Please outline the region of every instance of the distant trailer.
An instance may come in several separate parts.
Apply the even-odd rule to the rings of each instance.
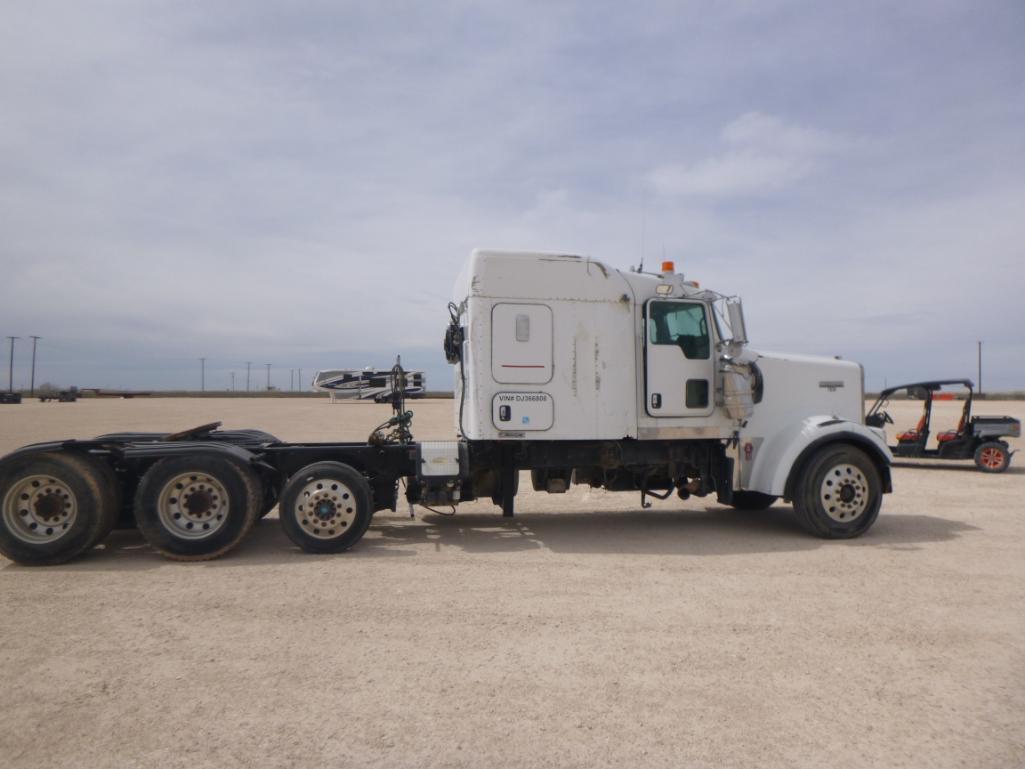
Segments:
[[[392,391],[392,369],[368,369],[324,370],[316,373],[312,384],[315,390],[330,392],[331,401],[342,400],[372,400],[382,402],[387,399]],[[423,371],[406,371],[405,375],[407,382],[405,397],[410,398],[424,397],[425,391],[425,375]]]
[[[93,397],[102,398],[114,398],[129,399],[137,397],[150,397],[152,393],[141,391],[133,391],[105,390],[101,388],[81,388],[80,392],[82,395],[89,394]]]
[[[76,402],[78,398],[78,391],[75,387],[69,390],[64,390],[54,393],[50,393],[39,396],[39,401],[44,403],[49,401],[62,402]]]

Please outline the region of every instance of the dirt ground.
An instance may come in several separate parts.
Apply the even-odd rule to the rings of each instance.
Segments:
[[[0,767],[475,767],[941,767],[1001,768],[1025,766],[1025,459],[1006,474],[985,476],[964,463],[895,468],[894,488],[875,527],[860,540],[828,543],[802,534],[785,504],[757,514],[736,512],[704,499],[666,501],[642,512],[637,495],[574,490],[563,496],[534,495],[523,478],[516,519],[504,521],[490,504],[465,505],[451,518],[420,511],[379,514],[361,545],[345,555],[310,556],[292,547],[271,515],[231,556],[205,564],[173,564],[152,553],[136,533],[123,531],[76,563],[33,570],[0,559]],[[306,400],[90,400],[0,407],[0,454],[31,441],[123,430],[175,430],[220,418],[229,427],[262,427],[287,440],[361,440],[389,414],[386,406]],[[416,437],[444,439],[452,434],[451,401],[414,403]],[[984,402],[978,412],[1025,417],[1025,403]],[[892,411],[903,428],[917,421],[917,403],[899,403]],[[935,430],[954,426],[958,404],[942,404]]]

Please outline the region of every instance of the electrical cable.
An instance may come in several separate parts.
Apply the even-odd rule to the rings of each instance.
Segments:
[[[421,507],[433,513],[444,516],[449,517],[454,516],[456,513],[455,506],[452,506],[452,512],[444,512],[420,503],[417,504]]]

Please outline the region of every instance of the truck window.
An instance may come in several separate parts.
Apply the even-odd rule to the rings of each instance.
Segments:
[[[710,355],[710,341],[706,311],[704,305],[696,303],[670,302],[651,302],[649,306],[649,343],[661,345],[674,345],[680,347],[687,359],[708,359]]]

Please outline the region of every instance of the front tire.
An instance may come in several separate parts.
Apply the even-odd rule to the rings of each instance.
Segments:
[[[363,537],[372,517],[372,493],[367,479],[356,469],[342,463],[326,461],[311,464],[296,472],[289,480],[282,491],[279,506],[279,519],[283,529],[291,541],[307,552],[324,554],[341,552],[350,548]]]
[[[793,503],[796,516],[801,526],[815,536],[831,539],[852,538],[862,535],[872,526],[878,516],[882,500],[882,484],[879,471],[870,457],[858,448],[846,444],[823,447],[802,466],[794,491]]]
[[[45,453],[14,460],[0,471],[0,553],[21,565],[53,565],[65,562],[90,549],[108,534],[118,514],[118,496],[112,471],[98,459],[66,453]]]
[[[1010,454],[1006,445],[997,441],[989,441],[980,445],[975,451],[974,460],[977,467],[980,471],[987,473],[1001,473],[1007,470],[1010,462]]]
[[[262,507],[262,494],[259,480],[251,468],[230,457],[211,453],[198,453],[190,456],[172,457],[157,461],[142,477],[135,495],[135,516],[139,530],[153,548],[170,559],[182,561],[210,560],[225,554],[236,547],[254,523]]]

